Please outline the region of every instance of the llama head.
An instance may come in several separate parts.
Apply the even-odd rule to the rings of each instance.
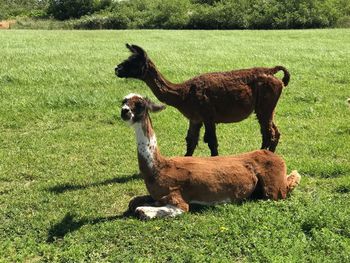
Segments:
[[[125,121],[129,122],[131,125],[137,122],[141,122],[143,120],[148,116],[148,112],[158,112],[164,109],[166,105],[159,105],[154,103],[150,100],[147,98],[145,98],[140,95],[132,93],[126,96],[125,96],[122,102],[121,113],[121,118]]]
[[[147,70],[147,62],[148,58],[146,52],[140,47],[136,45],[132,45],[126,44],[126,46],[131,52],[132,53],[130,57],[115,67],[115,75],[121,78],[134,78],[141,79],[145,74]]]

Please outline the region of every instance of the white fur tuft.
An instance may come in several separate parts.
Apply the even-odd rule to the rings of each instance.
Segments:
[[[297,185],[300,184],[301,179],[301,175],[299,174],[297,170],[293,170],[288,177],[291,176],[292,176],[296,178],[295,181]]]
[[[140,95],[135,93],[131,93],[127,95],[123,98],[125,99],[129,99],[133,97],[135,97],[144,98]]]

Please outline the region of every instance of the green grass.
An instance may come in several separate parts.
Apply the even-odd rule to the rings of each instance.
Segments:
[[[0,262],[120,262],[151,261],[248,262],[350,262],[350,109],[345,100],[350,96],[350,30],[332,30],[276,31],[16,31],[0,31],[0,252]],[[284,90],[277,107],[276,122],[282,134],[277,153],[285,158],[289,171],[296,168],[302,175],[302,183],[287,200],[278,202],[268,201],[245,202],[239,205],[231,204],[199,209],[175,219],[165,219],[146,222],[121,216],[131,197],[147,193],[143,181],[139,179],[134,132],[119,119],[121,97],[133,91],[156,99],[145,84],[139,81],[115,79],[114,66],[129,55],[124,46],[125,42],[138,44],[145,48],[163,74],[175,82],[182,81],[199,73],[257,66],[274,66],[280,64],[286,66],[291,72],[291,83]],[[173,156],[184,154],[187,122],[174,108],[168,107],[164,112],[151,115],[162,155]],[[241,123],[218,125],[219,149],[221,156],[260,148],[261,139],[257,122],[253,116]],[[201,141],[195,155],[209,156],[208,147]]]

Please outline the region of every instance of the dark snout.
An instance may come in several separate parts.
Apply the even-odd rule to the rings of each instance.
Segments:
[[[126,121],[130,120],[132,115],[130,109],[124,108],[122,108],[121,111],[121,118],[125,121]]]
[[[115,69],[115,74],[116,76],[121,78],[125,77],[125,73],[122,65],[120,64],[116,66]]]

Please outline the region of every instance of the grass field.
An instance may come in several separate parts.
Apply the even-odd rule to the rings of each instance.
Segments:
[[[0,31],[0,262],[166,262],[350,262],[350,109],[345,100],[350,96],[350,30],[331,30],[277,31],[10,31]],[[156,99],[145,84],[135,80],[115,79],[114,66],[129,55],[124,45],[128,42],[138,44],[145,48],[162,73],[171,80],[178,82],[200,73],[258,66],[284,65],[291,71],[291,82],[284,90],[277,107],[276,122],[282,134],[277,153],[285,158],[289,171],[296,168],[302,176],[301,184],[286,201],[258,201],[199,208],[178,218],[145,222],[122,216],[131,197],[147,193],[138,173],[134,132],[119,119],[120,101],[125,94],[136,92]],[[184,154],[187,122],[174,108],[168,107],[164,112],[151,115],[162,155],[172,156]],[[260,148],[261,139],[256,118],[252,116],[241,123],[218,125],[219,152],[224,155],[244,152]],[[208,147],[201,141],[195,153],[199,156],[209,156]]]

